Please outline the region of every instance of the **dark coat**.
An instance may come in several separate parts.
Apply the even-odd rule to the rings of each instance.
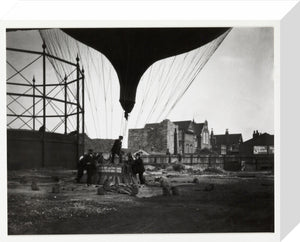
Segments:
[[[89,165],[93,165],[94,161],[94,159],[93,155],[89,154],[85,154],[79,161],[79,164],[80,166],[85,168]]]
[[[132,167],[132,170],[134,174],[141,173],[143,173],[145,170],[143,162],[144,161],[140,158],[139,158],[136,160],[135,161]]]
[[[119,155],[121,151],[122,143],[122,141],[118,139],[116,140],[115,141],[111,150],[111,153],[117,154]]]

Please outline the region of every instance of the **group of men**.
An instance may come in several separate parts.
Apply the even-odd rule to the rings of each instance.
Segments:
[[[97,172],[97,168],[99,161],[100,156],[103,156],[100,154],[94,154],[92,149],[89,149],[87,154],[86,154],[81,157],[80,158],[78,162],[77,172],[77,176],[76,180],[78,184],[79,183],[83,175],[85,170],[86,170],[87,176],[87,185],[91,185],[92,183],[92,178],[95,174]]]
[[[76,181],[79,183],[83,175],[85,170],[87,174],[87,185],[92,185],[92,177],[96,174],[98,165],[103,162],[103,157],[101,153],[99,154],[94,154],[92,149],[89,149],[87,154],[86,154],[79,159],[78,165],[78,169]],[[139,179],[141,184],[145,184],[145,180],[143,174],[145,170],[142,158],[141,160],[140,154],[135,154],[135,160],[129,152],[126,166],[130,167],[130,173],[135,177],[138,173]],[[119,137],[114,143],[111,149],[111,163],[115,165],[115,156],[118,155],[119,159],[119,163],[122,163],[122,143],[123,137],[119,135]]]

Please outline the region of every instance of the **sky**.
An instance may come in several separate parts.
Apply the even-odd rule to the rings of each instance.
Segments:
[[[192,119],[193,116],[197,122],[202,122],[206,119],[208,122],[209,128],[213,128],[215,134],[224,134],[226,129],[229,129],[229,133],[242,133],[244,141],[251,138],[254,129],[260,132],[274,133],[274,90],[273,67],[274,49],[273,28],[233,28],[220,46],[200,73],[186,94],[178,104],[176,108],[170,117],[172,120],[177,118],[176,113],[181,113],[182,119]],[[194,109],[186,108],[188,105],[198,107]]]
[[[244,140],[250,139],[254,130],[274,134],[274,91],[273,68],[274,48],[273,28],[233,28],[199,73],[187,91],[167,116],[163,116],[159,119],[144,119],[137,123],[137,117],[140,113],[140,105],[145,98],[144,93],[147,84],[153,93],[157,92],[157,86],[164,81],[157,78],[158,74],[169,68],[172,57],[156,63],[146,71],[141,80],[138,90],[135,107],[128,122],[127,128],[141,128],[147,122],[159,122],[166,117],[172,121],[187,120],[194,120],[198,122],[208,121],[208,127],[213,129],[215,134],[223,134],[227,128],[230,133],[242,133]],[[52,41],[66,46],[59,53],[65,58],[75,60],[79,47],[80,56],[85,67],[87,88],[86,99],[86,131],[91,138],[115,138],[124,132],[126,125],[121,107],[118,101],[119,87],[117,76],[109,61],[97,51],[91,50],[86,51],[86,47],[79,45],[67,37],[54,39],[51,30],[42,35],[47,38],[49,49]],[[40,51],[42,41],[40,35],[37,31],[20,31],[7,33],[7,46]],[[7,52],[7,60],[19,69],[35,58],[34,56],[23,55]],[[41,64],[39,59],[29,68],[24,71],[23,75],[30,80],[34,74],[38,83],[41,79]],[[147,97],[144,107],[146,118],[152,108],[154,98],[154,94]],[[51,83],[56,77],[55,72],[47,62],[47,80]],[[177,57],[178,67],[174,68],[173,75],[174,79],[167,80],[171,86],[176,77],[175,69],[179,68],[184,55]],[[10,107],[17,112],[21,112],[22,108],[18,103]],[[7,76],[11,76],[15,71],[8,65],[7,70]],[[19,99],[24,106],[32,104],[26,99]],[[201,54],[202,49],[191,52],[187,58],[195,54]],[[8,86],[7,91],[22,91],[14,87]],[[164,109],[163,104],[156,107],[158,113]],[[9,81],[16,81],[21,77],[16,76]],[[67,45],[71,50],[71,54],[66,53]],[[53,109],[49,107],[46,112],[53,113]],[[59,108],[63,109],[62,104],[57,104]],[[56,130],[62,132],[63,126]],[[182,62],[186,67],[187,69],[189,64]],[[58,31],[56,36],[62,36]],[[53,128],[57,124],[52,123]],[[186,80],[178,80],[182,82]]]

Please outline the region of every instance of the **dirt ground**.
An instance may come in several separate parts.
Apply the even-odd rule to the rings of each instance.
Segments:
[[[149,184],[140,189],[137,196],[109,192],[104,195],[97,195],[98,186],[89,186],[73,183],[77,172],[68,170],[50,169],[46,170],[32,170],[8,172],[8,234],[12,235],[23,234],[93,234],[138,233],[199,233],[222,232],[274,232],[274,176],[269,173],[248,173],[200,174],[185,172],[162,172],[148,171],[145,176]],[[178,187],[179,195],[175,196],[163,196],[161,185],[153,180],[162,174],[167,177],[173,186]],[[52,193],[52,187],[56,184],[60,184],[61,193]],[[31,186],[33,179],[37,184],[39,190],[33,191]],[[205,191],[208,184],[213,184],[213,190]],[[200,183],[192,182],[196,176]]]

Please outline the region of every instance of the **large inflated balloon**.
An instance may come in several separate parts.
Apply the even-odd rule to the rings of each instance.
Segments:
[[[130,113],[134,106],[137,87],[140,80],[144,72],[155,62],[164,58],[184,53],[197,48],[213,40],[228,30],[228,28],[96,28],[92,29],[87,28],[83,29],[61,29],[66,33],[77,40],[97,50],[106,56],[115,68],[120,82],[120,102],[126,114]]]

